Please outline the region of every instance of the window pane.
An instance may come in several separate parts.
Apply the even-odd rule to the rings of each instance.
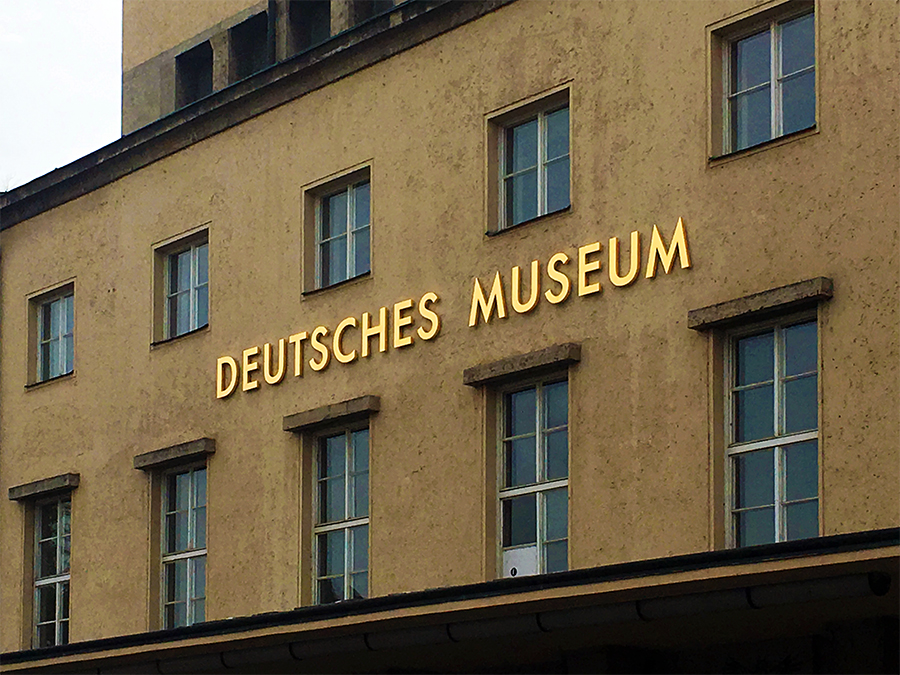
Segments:
[[[38,622],[47,622],[56,620],[56,584],[38,587]]]
[[[737,341],[737,385],[739,386],[769,381],[774,378],[774,335],[771,331],[763,334],[742,338]]]
[[[321,238],[325,239],[346,233],[347,227],[348,192],[343,191],[324,200]]]
[[[815,71],[811,71],[782,82],[782,114],[783,118],[782,133],[787,134],[814,126],[815,122]]]
[[[351,433],[351,441],[353,448],[353,463],[352,470],[358,473],[363,472],[367,472],[369,467],[368,456],[369,430],[365,429]]]
[[[172,562],[166,564],[165,574],[166,584],[166,601],[169,602],[177,601],[181,602],[187,600],[187,560],[183,559]]]
[[[785,359],[784,375],[788,376],[817,371],[817,327],[814,321],[785,328],[783,332]]]
[[[345,519],[345,481],[344,477],[340,477],[320,481],[320,486],[319,523],[334,522]]]
[[[507,223],[513,225],[529,220],[537,216],[537,169],[506,179]]]
[[[52,538],[57,536],[58,515],[58,504],[55,502],[41,506],[40,514],[40,539],[45,539]]]
[[[732,104],[733,116],[732,121],[735,143],[734,151],[753,146],[771,139],[771,125],[770,92],[769,88],[765,88],[748,93],[739,95],[733,99]]]
[[[533,387],[526,390],[507,395],[507,436],[516,436],[535,432],[536,406],[536,391]]]
[[[206,507],[199,507],[193,511],[194,525],[194,540],[192,548],[204,548],[206,545]]]
[[[60,608],[60,619],[69,619],[69,605],[70,601],[69,592],[69,581],[60,582],[61,607]]]
[[[167,535],[166,542],[166,552],[171,553],[187,550],[188,546],[188,513],[184,511],[167,514],[166,519]]]
[[[544,401],[545,421],[546,428],[552,428],[567,425],[568,418],[567,383],[566,381],[555,383],[543,386]]]
[[[368,574],[364,572],[360,573],[352,574],[350,578],[351,586],[350,597],[354,599],[364,598],[368,597]]]
[[[39,352],[40,368],[40,379],[43,380],[52,377],[51,373],[52,371],[51,356],[52,348],[55,343],[41,343]]]
[[[65,320],[66,332],[72,333],[74,326],[74,296],[70,295],[64,298],[66,322]]]
[[[781,36],[781,51],[782,65],[781,74],[786,75],[806,67],[814,65],[815,60],[814,22],[812,13],[785,23],[780,26]]]
[[[749,546],[775,542],[774,519],[774,509],[770,507],[762,509],[739,513],[735,514],[736,520],[736,537],[738,546]]]
[[[319,576],[327,576],[342,575],[344,570],[345,534],[344,530],[335,530],[337,531],[328,532],[318,536],[318,551],[319,557],[318,572]]]
[[[735,459],[735,508],[741,508],[774,504],[774,459],[772,450],[761,450],[738,455]]]
[[[169,298],[170,324],[170,337],[173,337],[184,334],[190,330],[190,297],[188,293],[183,293]]]
[[[370,223],[370,187],[369,183],[364,183],[356,187],[354,191],[355,195],[355,201],[354,226],[358,228]]]
[[[197,267],[197,283],[199,286],[208,282],[208,243],[198,246],[196,251]]]
[[[560,541],[547,544],[544,548],[544,572],[549,573],[564,571],[568,570],[567,557],[567,541]]]
[[[368,473],[364,473],[353,476],[353,511],[350,517],[362,517],[368,515],[368,501],[369,497],[368,486]]]
[[[537,482],[536,461],[536,436],[528,437],[506,442],[506,487],[510,487],[531,484]]]
[[[205,556],[191,557],[191,570],[193,591],[192,595],[192,599],[205,598]]]
[[[346,465],[346,435],[342,433],[338,435],[333,436],[323,439],[320,446],[319,477],[322,478],[340,476],[345,473]]]
[[[193,487],[193,504],[195,507],[204,506],[206,503],[206,498],[207,480],[206,469],[198,469],[193,472],[193,477],[192,481]]]
[[[565,478],[568,474],[568,454],[567,431],[563,429],[547,435],[546,440],[546,480],[553,480],[561,478]]]
[[[770,34],[768,30],[738,41],[734,46],[733,56],[734,76],[734,93],[739,92],[751,87],[770,81],[771,66],[770,61]]]
[[[191,283],[191,251],[187,250],[170,257],[171,264],[170,287],[169,292],[173,293],[190,289]]]
[[[49,623],[51,624],[42,625],[37,627],[37,646],[40,648],[50,647],[56,644],[56,623]]]
[[[786,507],[787,529],[787,540],[792,540],[818,537],[818,501],[811,501],[798,504],[789,505]]]
[[[765,385],[757,388],[735,392],[735,410],[736,438],[738,442],[750,441],[774,436],[774,418],[773,385]]]
[[[57,572],[57,539],[51,539],[49,540],[40,542],[39,547],[39,554],[40,558],[39,565],[39,577],[46,577],[55,575]]]
[[[205,621],[205,599],[197,599],[191,606],[191,623],[197,623]]]
[[[59,644],[63,645],[68,644],[69,640],[69,621],[64,621],[60,623],[60,639]]]
[[[786,491],[785,500],[790,501],[808,498],[817,497],[818,490],[817,441],[813,440],[788,446],[785,450],[786,474]]]
[[[567,522],[568,493],[566,488],[562,488],[544,492],[545,514],[545,541],[567,538]]]
[[[71,502],[68,498],[60,502],[60,535],[66,535],[71,533]]]
[[[546,179],[547,183],[546,190],[546,212],[551,213],[558,210],[566,208],[570,205],[569,186],[569,161],[567,157],[553,162],[546,167]]]
[[[166,624],[165,628],[173,628],[187,625],[186,602],[180,602],[166,606]]]
[[[324,579],[319,581],[319,604],[325,604],[332,603],[343,599],[343,577],[331,579]]]
[[[546,155],[546,160],[550,160],[567,155],[569,151],[569,109],[566,107],[546,115],[547,142]]]
[[[347,279],[347,237],[344,235],[336,239],[323,243],[321,248],[322,282],[325,285],[330,285]]]
[[[370,271],[370,244],[369,240],[370,230],[367,226],[366,228],[356,231],[353,235],[354,257],[352,275],[357,276]]]
[[[56,377],[62,373],[62,364],[60,363],[59,340],[55,340],[47,344],[48,364],[49,362],[48,377]]]
[[[352,551],[351,556],[351,572],[361,572],[368,569],[368,526],[353,527],[350,531]]]
[[[64,361],[61,365],[61,370],[60,374],[69,373],[73,371],[74,363],[74,339],[72,335],[69,335],[62,338],[64,353],[63,357]]]
[[[817,376],[813,375],[790,381],[784,383],[785,409],[785,432],[789,433],[806,430],[812,430],[817,428]]]
[[[506,175],[536,166],[537,162],[538,123],[536,119],[530,121],[507,130]]]
[[[199,328],[208,324],[208,308],[209,304],[208,295],[208,286],[203,286],[196,289],[195,294],[196,320],[196,324],[192,328]]]
[[[508,547],[536,542],[536,496],[531,494],[502,501],[503,521],[503,546]]]
[[[63,316],[63,299],[51,301],[49,311],[50,317],[49,332],[46,337],[57,338],[62,332],[61,320]]]
[[[63,573],[68,572],[70,568],[70,556],[71,536],[64,536],[62,539],[61,554],[61,558],[59,562],[58,572]]]

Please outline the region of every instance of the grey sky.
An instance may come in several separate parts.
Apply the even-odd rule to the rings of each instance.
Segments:
[[[0,191],[13,188],[71,162],[117,139],[120,135],[121,27],[121,0],[0,0]]]

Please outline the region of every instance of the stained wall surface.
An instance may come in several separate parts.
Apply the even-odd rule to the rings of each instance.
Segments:
[[[494,452],[486,422],[488,395],[461,382],[465,368],[567,342],[581,343],[582,360],[569,371],[570,421],[569,515],[570,568],[711,550],[722,546],[716,487],[711,336],[687,328],[687,311],[810,278],[833,278],[834,298],[820,305],[820,532],[832,534],[897,526],[900,416],[900,292],[898,282],[897,2],[817,2],[819,124],[813,132],[728,160],[709,161],[708,26],[749,9],[744,0],[643,3],[520,1],[281,106],[3,232],[0,489],[68,472],[82,476],[72,498],[72,641],[149,630],[158,600],[150,595],[151,480],[131,465],[135,455],[202,437],[216,438],[216,453],[208,460],[208,619],[290,609],[310,599],[311,570],[302,496],[312,488],[297,435],[282,430],[283,416],[364,395],[379,395],[382,409],[371,418],[370,589],[375,596],[496,578]],[[572,205],[570,210],[487,237],[487,120],[494,112],[563,86],[570,92]],[[437,338],[303,375],[218,400],[215,391],[215,359],[323,325],[333,331],[339,321],[432,291],[442,327]],[[372,274],[339,287],[304,295],[302,188],[360,165],[371,167]],[[499,270],[508,290],[511,269],[564,252],[577,262],[578,246],[601,241],[602,291],[468,327],[473,278],[487,286]],[[209,228],[210,327],[166,344],[151,345],[154,245],[201,226]],[[75,286],[75,374],[26,390],[28,296],[70,278]],[[23,599],[30,591],[22,505],[0,501],[1,651],[23,648]],[[608,282],[608,239],[641,232],[645,260],[654,224],[669,243],[679,217],[686,226],[692,263],[618,289]],[[152,31],[136,28],[154,17],[155,3],[126,1],[126,69],[247,3],[187,1],[179,26]]]

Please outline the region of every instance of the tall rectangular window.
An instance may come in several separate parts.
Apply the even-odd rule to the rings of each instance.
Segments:
[[[504,577],[568,570],[568,382],[549,380],[504,393],[502,397],[501,425],[502,467],[500,499],[502,564]]]
[[[810,12],[801,16],[772,21],[763,29],[731,40],[724,51],[725,58],[727,134],[725,145],[727,151],[738,151],[778,137],[815,126],[816,122],[815,51],[815,33],[814,14]]]
[[[37,363],[37,381],[43,381],[73,372],[74,366],[74,294],[70,292],[63,295],[39,303],[37,320],[38,328]]]
[[[165,286],[166,290],[165,311],[166,339],[179,336],[207,325],[209,317],[209,290],[208,243],[205,239],[166,255]]]
[[[818,536],[818,353],[816,320],[812,319],[787,322],[732,336],[729,342],[729,444],[727,451],[730,479],[730,539],[734,546],[745,546]]]
[[[322,197],[317,204],[317,234],[316,239],[318,288],[323,288],[366,273],[370,271],[370,182],[366,180],[349,185],[341,190]]]
[[[180,108],[194,102],[211,94],[213,90],[213,53],[210,41],[206,41],[179,55],[175,58],[176,80],[176,108]]]
[[[539,111],[526,119],[503,126],[500,135],[500,176],[501,228],[513,226],[540,216],[567,208],[570,204],[569,119],[569,108],[567,103],[559,107],[553,107]]]
[[[163,548],[162,561],[163,583],[163,628],[173,628],[205,621],[206,539],[206,467],[197,467],[165,475],[163,490]]]
[[[68,644],[70,607],[69,596],[71,536],[71,501],[68,495],[62,498],[36,505],[35,512],[35,561],[34,588],[35,626],[33,644],[36,649]]]
[[[316,458],[317,489],[316,494],[316,523],[314,529],[316,569],[315,575],[316,601],[321,604],[368,596],[369,454],[369,429],[359,429],[326,436],[318,439]]]

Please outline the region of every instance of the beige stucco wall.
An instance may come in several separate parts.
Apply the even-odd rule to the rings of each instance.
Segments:
[[[67,472],[80,472],[82,484],[73,492],[72,641],[144,631],[158,600],[149,597],[149,479],[131,466],[134,455],[205,436],[216,437],[217,452],[209,461],[208,619],[294,608],[309,582],[300,552],[301,443],[281,427],[283,415],[372,393],[381,397],[381,410],[371,421],[371,591],[376,595],[492,579],[494,561],[484,552],[485,502],[493,503],[493,485],[487,485],[483,393],[461,383],[466,367],[564,342],[582,343],[582,361],[570,371],[570,562],[580,567],[714,549],[707,336],[686,328],[687,310],[818,276],[832,277],[836,296],[821,307],[821,530],[825,535],[898,525],[900,374],[898,263],[897,2],[818,4],[819,132],[711,167],[707,162],[708,100],[706,26],[747,9],[743,0],[659,3],[521,1],[249,121],[3,232],[0,459],[0,489]],[[572,123],[572,210],[494,237],[485,237],[485,115],[568,82]],[[473,276],[488,284],[494,274],[562,251],[575,258],[579,246],[640,230],[646,250],[655,223],[668,241],[680,216],[686,224],[694,267],[615,289],[602,274],[603,292],[472,328],[467,326]],[[286,337],[431,291],[437,292],[443,327],[436,339],[316,373],[215,400],[215,358]],[[369,161],[372,185],[372,278],[303,297],[301,186]],[[152,245],[208,222],[210,250],[210,329],[151,349]],[[68,278],[75,278],[76,371],[73,377],[25,391],[27,295]],[[1,651],[21,648],[22,598],[28,593],[22,505],[0,501]],[[127,68],[245,3],[193,2],[190,22],[145,40],[126,36]],[[126,26],[156,3],[125,2]]]

